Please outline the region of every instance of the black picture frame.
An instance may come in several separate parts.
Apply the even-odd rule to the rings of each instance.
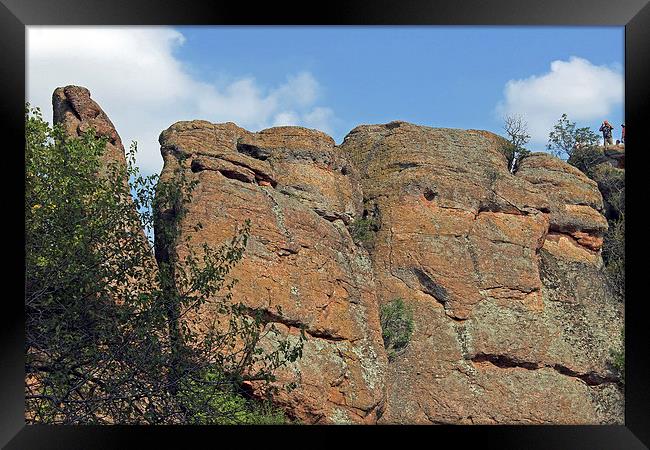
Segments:
[[[214,2],[155,0],[118,0],[101,2],[96,0],[0,0],[0,43],[2,91],[0,110],[4,164],[2,191],[6,208],[2,244],[8,269],[2,304],[4,326],[0,328],[2,347],[0,443],[7,448],[119,448],[165,446],[177,441],[188,447],[193,438],[205,439],[214,446],[224,445],[232,439],[239,445],[251,446],[250,440],[259,440],[261,444],[312,445],[315,432],[321,445],[330,440],[335,445],[347,442],[347,434],[362,439],[363,445],[390,437],[410,441],[422,437],[427,445],[442,444],[442,438],[451,438],[454,446],[479,445],[483,448],[633,449],[650,447],[650,399],[648,353],[650,337],[643,286],[645,241],[643,209],[643,193],[648,191],[644,174],[648,167],[642,133],[650,101],[650,5],[647,0],[604,0],[544,1],[524,0],[388,1],[332,1],[314,4],[269,3],[254,5],[242,2]],[[627,129],[626,196],[635,207],[627,209],[627,230],[626,369],[625,426],[561,426],[325,427],[263,427],[252,430],[248,427],[87,427],[24,426],[24,314],[21,300],[24,251],[24,223],[23,219],[24,175],[23,171],[25,78],[25,27],[31,25],[163,25],[195,25],[528,25],[625,26],[625,118]]]

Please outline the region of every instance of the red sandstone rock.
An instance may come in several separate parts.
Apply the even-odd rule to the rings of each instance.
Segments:
[[[54,91],[52,99],[54,123],[62,124],[68,135],[73,137],[77,137],[92,128],[97,136],[107,137],[108,141],[103,159],[104,164],[115,162],[126,165],[124,148],[120,137],[111,121],[98,104],[90,98],[90,92],[86,88],[72,85],[58,88]]]
[[[354,244],[345,225],[362,211],[358,183],[348,175],[344,160],[337,154],[332,139],[320,132],[297,127],[282,127],[251,134],[231,124],[211,124],[204,122],[180,122],[163,132],[160,139],[165,160],[163,179],[169,179],[181,156],[188,157],[180,168],[198,183],[182,226],[182,236],[192,233],[192,242],[199,246],[203,241],[215,246],[231,239],[237,225],[250,218],[252,224],[251,236],[244,258],[231,274],[240,281],[234,292],[234,301],[240,301],[251,308],[268,312],[279,327],[288,335],[295,333],[297,326],[304,324],[308,338],[300,362],[277,374],[281,383],[296,382],[299,387],[291,393],[281,392],[275,401],[293,416],[307,423],[374,423],[378,408],[384,396],[384,376],[386,360],[382,345],[373,275],[366,251]],[[200,313],[208,322],[215,314],[207,303]],[[196,232],[192,225],[202,222],[203,228]],[[276,312],[276,306],[281,306],[282,314]]]
[[[608,225],[600,213],[603,202],[596,185],[578,170],[550,156],[538,154],[524,160],[516,176],[509,173],[499,149],[501,138],[486,132],[426,128],[400,122],[354,128],[341,147],[361,170],[365,206],[382,221],[371,254],[380,304],[400,296],[414,309],[415,333],[405,352],[389,363],[386,406],[379,423],[593,423],[622,421],[621,408],[603,414],[601,403],[620,396],[607,365],[608,339],[622,326],[620,305],[609,296],[599,271],[602,236]],[[556,235],[564,247],[553,244]],[[559,284],[569,299],[558,293]],[[573,287],[570,280],[580,280]]]

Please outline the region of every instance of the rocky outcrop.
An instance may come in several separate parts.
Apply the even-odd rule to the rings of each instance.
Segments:
[[[189,236],[196,247],[206,243],[215,247],[229,241],[246,218],[252,222],[251,235],[243,259],[230,275],[239,280],[232,299],[263,315],[290,338],[304,328],[307,338],[302,358],[277,374],[280,384],[296,383],[294,391],[280,391],[275,402],[303,423],[566,424],[623,423],[623,400],[618,377],[609,365],[611,350],[620,348],[618,340],[622,326],[622,304],[613,299],[602,273],[601,249],[607,226],[597,185],[575,168],[542,152],[526,157],[515,174],[510,173],[502,152],[503,138],[484,131],[431,128],[401,122],[360,126],[351,131],[339,147],[324,133],[299,127],[279,127],[252,133],[233,124],[190,121],[173,124],[159,136],[164,163],[161,180],[173,180],[180,172],[196,184],[187,212],[179,224],[180,242]],[[110,121],[83,88],[67,87],[54,92],[55,117],[74,136],[90,127],[109,139],[109,158],[124,158],[120,139]],[[414,332],[407,346],[389,359],[382,343],[380,307],[399,297],[413,311]],[[207,301],[197,316],[209,324],[218,314]],[[355,233],[361,223],[372,224],[361,241]],[[176,250],[182,259],[184,248],[166,248],[159,242],[158,254]]]
[[[362,209],[360,190],[350,165],[339,155],[332,139],[321,132],[295,127],[282,127],[251,134],[231,123],[222,124],[195,121],[176,123],[161,134],[160,141],[165,162],[162,179],[173,177],[176,169],[181,170],[198,183],[181,227],[181,241],[190,234],[194,243],[216,245],[228,241],[235,233],[235,227],[248,218],[252,223],[251,234],[245,255],[232,274],[238,281],[233,300],[264,314],[289,336],[303,326],[308,337],[300,361],[277,375],[281,384],[295,382],[299,387],[290,393],[281,391],[275,400],[293,416],[307,423],[375,423],[379,405],[383,399],[386,357],[382,350],[377,301],[372,268],[366,251],[352,241],[346,225],[360,215]],[[216,315],[208,303],[200,313],[208,322]],[[193,228],[199,221],[203,226],[200,231]]]
[[[107,138],[106,150],[102,157],[104,167],[111,163],[116,163],[126,166],[125,152],[121,139],[113,124],[99,105],[91,99],[89,90],[83,87],[70,85],[65,87],[60,87],[55,90],[52,98],[54,123],[62,125],[67,135],[73,137],[80,137],[83,133],[92,129],[98,137]]]
[[[617,144],[619,145],[610,146],[602,149],[604,154],[611,165],[616,168],[621,169],[625,169],[625,148],[624,144]]]
[[[551,204],[549,230],[549,235],[545,243],[545,249],[560,255],[571,256],[575,259],[589,260],[596,264],[599,262],[599,254],[603,241],[602,237],[607,230],[607,222],[603,214],[603,200],[597,184],[577,169],[546,153],[534,153],[522,161],[517,176],[531,183],[546,193]]]
[[[401,297],[414,309],[415,333],[405,352],[389,364],[386,407],[379,423],[601,423],[622,421],[621,396],[608,363],[612,336],[618,336],[622,326],[620,305],[612,299],[601,274],[599,251],[607,224],[601,214],[602,199],[595,183],[571,166],[545,154],[535,154],[523,160],[517,175],[510,174],[499,150],[500,138],[485,132],[426,128],[398,122],[354,128],[340,147],[361,169],[365,208],[381,220],[371,255],[380,304]],[[619,409],[604,408],[615,397]]]
[[[219,244],[233,235],[237,223],[247,218],[253,222],[252,240],[234,276],[240,280],[234,296],[252,308],[272,312],[279,304],[284,314],[272,316],[290,333],[299,324],[305,326],[309,337],[300,363],[281,373],[282,381],[296,381],[298,389],[277,399],[292,415],[307,423],[621,423],[621,394],[608,363],[611,339],[620,333],[622,310],[611,298],[600,271],[602,237],[608,226],[602,215],[602,199],[595,183],[571,166],[546,154],[534,154],[522,161],[518,173],[512,175],[500,150],[503,139],[485,131],[425,128],[402,122],[355,127],[339,148],[324,133],[297,127],[279,127],[252,134],[230,123],[179,122],[162,133],[160,140],[165,161],[164,178],[179,168],[199,182],[181,232],[193,235],[193,242]],[[379,306],[399,297],[414,311],[415,331],[408,346],[388,363],[381,339]],[[375,223],[372,242],[354,245],[350,232],[361,219]],[[198,221],[205,227],[198,232],[191,226]]]

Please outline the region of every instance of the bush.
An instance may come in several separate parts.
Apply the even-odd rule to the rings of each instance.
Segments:
[[[185,379],[179,391],[179,396],[182,400],[184,408],[187,412],[187,423],[198,425],[259,425],[282,424],[290,423],[282,410],[276,407],[268,400],[247,399],[242,393],[237,392],[236,388],[228,380],[223,378],[219,373],[209,372],[198,379]]]
[[[351,224],[350,229],[351,234],[352,238],[356,243],[367,244],[371,243],[374,238],[374,233],[379,229],[377,221],[371,217],[365,217],[367,218],[362,218],[355,221]]]
[[[414,328],[413,318],[411,309],[406,306],[402,298],[397,298],[386,304],[381,306],[380,313],[380,321],[384,346],[388,353],[389,360],[392,360],[403,349],[407,346],[411,338]]]
[[[607,159],[602,149],[595,146],[591,146],[585,147],[576,148],[572,150],[567,162],[580,170],[584,173],[591,177],[593,168],[602,163],[606,162]]]

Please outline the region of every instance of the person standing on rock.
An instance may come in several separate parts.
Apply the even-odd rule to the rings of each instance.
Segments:
[[[613,146],[613,142],[612,133],[613,127],[606,119],[601,126],[599,130],[603,133],[604,143],[604,147],[606,148],[608,144]]]

